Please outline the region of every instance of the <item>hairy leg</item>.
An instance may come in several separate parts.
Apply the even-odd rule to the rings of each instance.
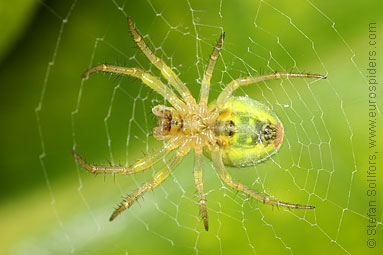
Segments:
[[[203,77],[200,94],[200,105],[201,103],[207,106],[210,87],[210,81],[217,61],[219,56],[219,53],[222,47],[225,35],[224,31],[220,37],[210,57],[209,63],[207,68]]]
[[[164,166],[158,171],[157,171],[152,179],[142,185],[125,199],[123,201],[120,206],[116,209],[110,218],[110,222],[122,212],[127,209],[139,198],[144,195],[145,192],[153,190],[155,188],[170,176],[171,172],[175,169],[182,160],[186,154],[180,148],[176,153],[170,161],[169,163]]]
[[[173,140],[168,141],[166,145],[162,147],[158,150],[151,154],[138,161],[130,166],[107,166],[93,165],[88,163],[78,154],[74,150],[72,153],[76,160],[87,170],[92,173],[97,174],[119,174],[126,175],[139,172],[144,170],[150,167],[166,156],[169,152],[173,150],[179,146],[179,141],[175,139],[171,139]]]
[[[221,151],[217,149],[211,152],[213,164],[216,169],[218,174],[224,183],[225,183],[229,186],[239,191],[241,191],[259,201],[264,202],[262,203],[290,208],[303,209],[314,209],[314,206],[303,205],[285,202],[277,200],[272,199],[267,195],[263,193],[257,192],[253,190],[247,186],[238,181],[233,179],[223,164]]]
[[[204,186],[202,178],[202,161],[203,157],[202,150],[195,150],[195,154],[194,171],[195,184],[197,188],[198,196],[198,202],[200,206],[201,215],[204,222],[204,226],[206,231],[208,231],[208,217],[206,207],[206,197],[204,191]]]
[[[277,72],[276,73],[266,74],[258,76],[251,76],[239,78],[232,81],[225,87],[218,97],[216,105],[218,109],[222,108],[227,101],[230,96],[232,95],[235,90],[242,86],[247,86],[247,85],[256,83],[268,80],[273,80],[292,77],[297,78],[311,78],[326,79],[326,76],[316,74],[300,73]]]
[[[157,78],[150,74],[145,72],[140,69],[136,68],[131,68],[112,65],[106,64],[101,64],[90,69],[86,71],[83,75],[83,79],[87,78],[89,75],[95,72],[103,72],[119,74],[126,75],[138,78],[145,84],[162,96],[173,106],[179,111],[184,111],[185,105],[177,96],[171,89],[164,84]]]
[[[130,17],[128,17],[129,28],[134,40],[137,45],[153,65],[157,67],[161,72],[161,73],[184,99],[186,103],[191,104],[196,104],[195,100],[186,86],[178,77],[173,71],[170,67],[165,64],[162,59],[158,58],[145,43],[141,35],[135,30],[134,25]]]

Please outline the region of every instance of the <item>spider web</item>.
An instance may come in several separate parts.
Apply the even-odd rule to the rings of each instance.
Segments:
[[[150,254],[154,253],[201,254],[297,254],[303,253],[358,254],[377,253],[382,244],[378,242],[376,249],[368,249],[366,230],[368,223],[365,169],[368,165],[367,141],[368,119],[367,109],[368,85],[365,68],[368,55],[367,37],[368,27],[357,26],[355,33],[350,33],[336,7],[320,1],[296,1],[297,9],[290,4],[273,1],[246,1],[239,3],[224,0],[208,1],[123,1],[119,0],[98,3],[76,0],[66,4],[44,4],[45,9],[59,21],[56,25],[56,39],[51,57],[46,68],[41,94],[35,110],[41,144],[40,163],[48,189],[50,207],[54,220],[38,239],[26,239],[18,249],[18,253],[63,253]],[[69,154],[72,147],[89,161],[101,164],[130,164],[164,144],[152,138],[152,129],[156,122],[151,113],[152,106],[165,103],[162,98],[133,78],[98,74],[81,81],[79,76],[88,68],[101,63],[108,63],[140,68],[159,77],[160,73],[152,66],[135,45],[128,31],[126,16],[131,15],[137,29],[154,52],[166,62],[187,85],[197,98],[202,77],[210,54],[221,32],[226,31],[226,38],[213,78],[210,99],[214,99],[228,82],[238,77],[280,71],[309,72],[329,75],[327,80],[292,80],[274,81],[248,87],[236,92],[235,96],[248,96],[266,104],[280,117],[285,129],[284,145],[276,155],[260,165],[242,169],[228,168],[232,175],[254,189],[268,194],[274,198],[295,203],[315,205],[314,211],[291,210],[264,205],[225,186],[219,179],[209,160],[204,160],[204,181],[207,198],[210,230],[205,232],[200,216],[193,176],[193,153],[187,156],[171,177],[111,223],[108,219],[114,207],[124,197],[152,177],[159,165],[133,176],[98,176],[94,178],[78,166]],[[65,95],[64,121],[59,123],[66,126],[68,140],[59,147],[64,146],[68,153],[58,157],[49,133],[56,127],[44,118],[55,98],[61,96],[55,90],[55,82],[63,78],[70,93]],[[376,214],[376,240],[382,239],[382,211],[380,207]],[[61,157],[72,161],[64,168],[56,166]],[[65,54],[73,54],[73,65],[66,63]],[[381,101],[377,109],[377,120],[381,122]],[[365,23],[378,21],[365,19]],[[88,29],[78,31],[79,27]],[[60,171],[66,174],[54,174]]]

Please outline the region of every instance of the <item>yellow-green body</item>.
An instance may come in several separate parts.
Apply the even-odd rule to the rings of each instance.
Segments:
[[[275,113],[270,110],[267,106],[253,99],[246,97],[231,97],[220,112],[220,114],[214,125],[214,132],[219,138],[219,144],[222,148],[222,157],[225,165],[236,167],[244,167],[258,164],[276,153],[280,146],[283,139],[283,128],[281,123]],[[207,149],[204,154],[210,158],[210,154]]]

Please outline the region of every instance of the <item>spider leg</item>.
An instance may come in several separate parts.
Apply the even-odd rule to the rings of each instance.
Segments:
[[[169,164],[167,164],[157,171],[152,179],[142,185],[125,199],[123,201],[120,206],[116,209],[110,218],[110,222],[122,212],[130,207],[136,200],[142,196],[145,192],[153,190],[155,188],[170,176],[171,173],[177,166],[182,160],[187,153],[188,153],[190,149],[185,151],[180,148],[172,158]]]
[[[285,202],[277,200],[272,199],[267,195],[263,193],[257,192],[248,187],[237,180],[233,180],[231,176],[224,166],[222,159],[222,154],[220,150],[215,150],[211,152],[212,160],[213,164],[216,169],[218,174],[224,183],[225,183],[229,186],[239,191],[241,191],[257,200],[262,202],[268,204],[290,208],[303,209],[314,209],[314,206],[303,205]]]
[[[216,105],[218,109],[222,108],[234,91],[240,87],[268,80],[273,80],[292,77],[299,78],[311,78],[326,79],[326,76],[317,74],[301,73],[278,72],[267,74],[257,76],[251,76],[239,78],[232,81],[226,86],[220,94],[217,99]]]
[[[206,104],[207,106],[210,87],[210,81],[217,61],[219,56],[219,53],[222,47],[225,35],[224,31],[220,37],[210,57],[209,63],[207,68],[203,77],[201,89],[200,94],[200,103]]]
[[[141,35],[135,30],[134,25],[130,17],[128,17],[129,28],[134,40],[137,45],[153,65],[157,67],[161,72],[161,73],[169,82],[176,90],[180,94],[187,104],[196,104],[195,100],[186,86],[178,77],[169,66],[166,65],[163,60],[157,57],[151,50],[144,41]]]
[[[88,163],[78,154],[74,150],[72,153],[76,160],[87,170],[92,173],[97,174],[118,174],[127,175],[139,172],[144,170],[150,167],[159,161],[167,155],[171,151],[178,147],[179,143],[177,139],[172,139],[164,146],[155,152],[147,156],[130,166],[107,166],[93,165]]]
[[[203,157],[202,150],[195,150],[194,174],[195,182],[197,188],[198,196],[198,202],[200,206],[201,215],[204,222],[204,226],[206,231],[208,231],[208,217],[206,207],[206,198],[205,196],[203,183],[202,176],[202,161]]]
[[[171,89],[164,84],[157,78],[152,75],[141,70],[137,68],[131,68],[112,65],[106,64],[101,64],[90,69],[86,71],[83,75],[83,79],[88,77],[92,73],[101,71],[102,72],[112,73],[126,75],[138,78],[145,84],[162,96],[179,111],[184,112],[185,104],[177,96]]]

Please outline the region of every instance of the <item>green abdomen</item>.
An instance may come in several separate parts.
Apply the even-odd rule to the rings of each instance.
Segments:
[[[265,105],[253,99],[246,97],[231,97],[220,112],[220,116],[215,123],[214,131],[218,139],[218,143],[222,149],[223,161],[225,165],[236,167],[242,167],[255,165],[268,158],[278,150],[281,144],[283,137],[283,128],[277,116]],[[205,150],[205,155],[209,156]]]

